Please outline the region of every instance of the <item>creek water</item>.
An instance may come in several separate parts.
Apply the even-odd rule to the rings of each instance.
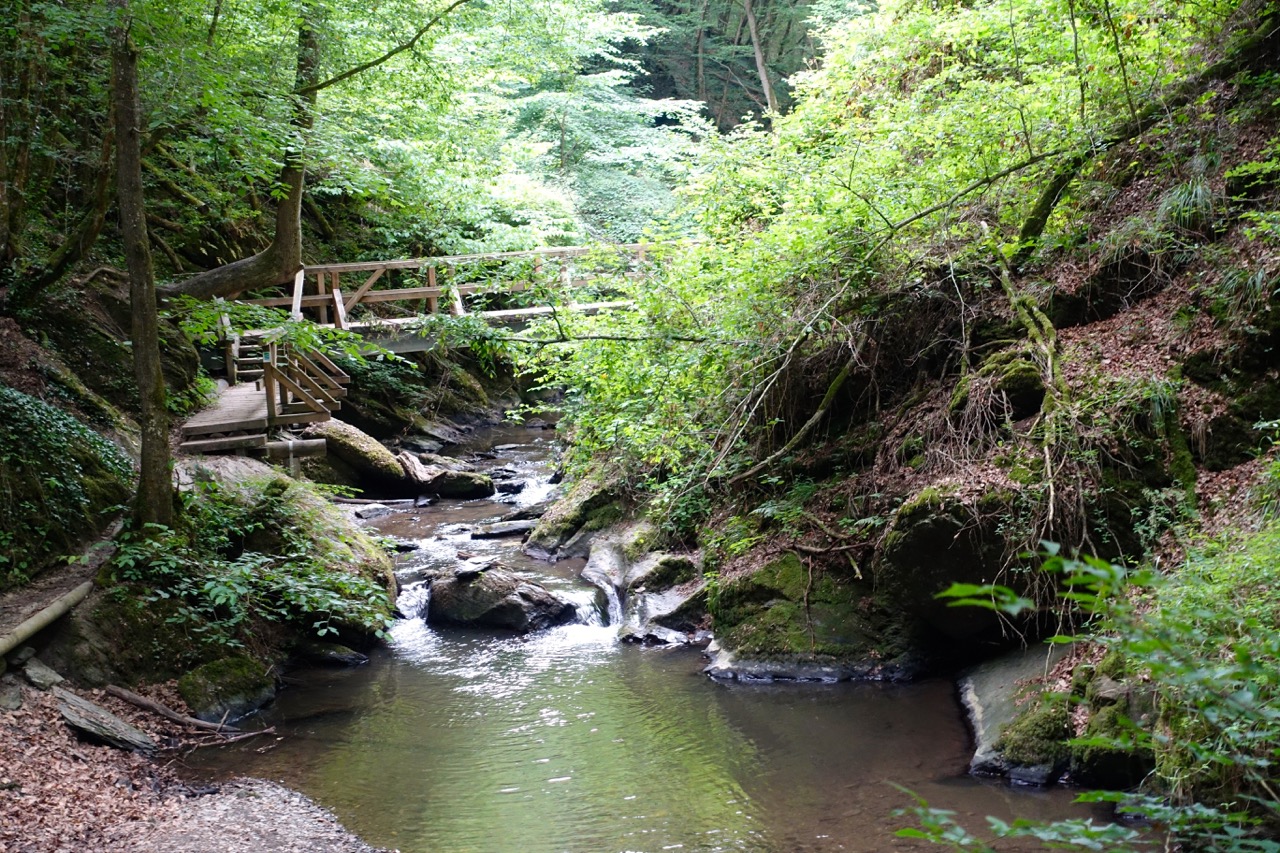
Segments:
[[[914,803],[906,788],[978,831],[984,816],[1042,818],[1088,815],[1066,791],[1017,790],[965,776],[971,745],[952,683],[941,679],[912,685],[715,683],[700,673],[705,663],[697,649],[644,648],[616,642],[615,630],[598,617],[522,637],[431,627],[416,617],[396,623],[388,646],[358,669],[297,671],[261,720],[277,729],[277,739],[245,743],[193,755],[194,770],[208,776],[252,775],[279,781],[309,795],[372,844],[412,853],[603,853],[607,851],[868,851],[917,849],[893,833],[913,820],[892,812]],[[510,512],[512,505],[481,500],[401,510],[372,523],[379,531],[419,546],[400,560],[399,572],[406,580],[401,609],[412,613],[424,594],[411,580],[419,568],[455,564],[459,551],[492,556],[592,611],[598,595],[577,577],[582,562],[538,563],[519,554],[518,539],[471,540],[470,527]],[[508,468],[525,488],[507,501],[526,506],[548,497],[549,433],[501,427],[476,436],[458,455],[483,454],[478,466]]]

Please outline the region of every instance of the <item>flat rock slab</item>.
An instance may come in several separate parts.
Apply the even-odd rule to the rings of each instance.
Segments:
[[[54,687],[53,691],[59,702],[59,712],[71,727],[95,740],[123,749],[147,753],[154,752],[158,746],[148,735],[101,707],[60,687]]]
[[[364,520],[370,520],[383,517],[392,513],[392,509],[384,504],[378,503],[373,503],[358,508],[354,511],[354,515],[358,518]]]
[[[23,667],[23,673],[30,684],[40,690],[47,690],[61,683],[65,680],[62,676],[46,665],[37,658],[31,657]]]
[[[479,539],[498,538],[523,534],[534,528],[537,524],[536,520],[524,520],[501,521],[489,524],[479,525],[473,529],[470,535],[472,539]]]
[[[1027,688],[1027,683],[1044,675],[1071,648],[1067,644],[1018,650],[975,666],[963,674],[959,682],[960,695],[967,712],[975,743],[975,753],[970,764],[970,772],[979,775],[1004,775],[1009,769],[994,746],[1003,730],[1018,714],[1021,709],[1017,702]]]
[[[506,515],[502,517],[501,521],[506,521],[536,520],[542,517],[548,511],[550,504],[549,500],[514,510]]]

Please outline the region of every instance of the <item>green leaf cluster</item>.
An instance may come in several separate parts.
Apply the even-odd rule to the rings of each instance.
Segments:
[[[0,384],[0,481],[0,589],[22,582],[44,566],[51,556],[64,552],[82,536],[100,526],[100,514],[126,501],[133,478],[132,464],[120,448],[67,413],[39,399]]]
[[[218,656],[230,649],[260,650],[265,623],[279,623],[304,634],[322,637],[345,629],[380,635],[392,622],[387,590],[351,562],[351,552],[327,530],[323,511],[305,495],[305,486],[280,480],[265,480],[232,490],[211,482],[199,482],[184,495],[183,526],[179,529],[155,528],[126,532],[109,567],[112,579],[185,634],[193,648],[193,660]]]

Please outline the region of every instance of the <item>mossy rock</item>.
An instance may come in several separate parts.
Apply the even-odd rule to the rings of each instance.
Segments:
[[[1009,767],[1063,766],[1070,759],[1070,749],[1067,742],[1071,735],[1070,716],[1066,702],[1041,699],[1030,705],[1002,732],[996,743],[996,747]]]
[[[999,575],[1005,559],[1005,540],[1000,530],[1017,511],[1018,493],[996,488],[971,504],[946,491],[929,486],[901,505],[882,544],[881,554],[873,566],[878,598],[886,610],[901,614],[922,646],[944,654],[961,651],[968,645],[1000,637],[999,617],[980,608],[954,608],[935,597],[953,583],[1010,583]]]
[[[359,477],[362,484],[386,488],[404,488],[407,482],[404,470],[393,454],[373,437],[351,425],[336,419],[310,424],[302,434],[308,438],[324,438],[327,444],[327,452],[343,462]]]
[[[983,362],[976,375],[990,382],[993,390],[1003,395],[1008,400],[1013,420],[1020,420],[1033,415],[1040,411],[1045,395],[1045,388],[1041,370],[1021,349],[1015,349],[995,354]],[[953,400],[953,409],[957,406]]]
[[[624,514],[614,485],[589,477],[576,482],[566,495],[556,501],[540,519],[526,542],[526,549],[535,554],[554,555],[579,531],[590,525],[592,530],[599,530],[620,520]]]
[[[177,684],[178,692],[197,718],[211,722],[217,722],[224,719],[233,720],[256,710],[271,701],[275,695],[275,682],[262,663],[246,656],[233,656],[222,658],[196,668],[180,678]]]
[[[1071,744],[1071,773],[1082,783],[1108,789],[1126,789],[1136,787],[1155,767],[1155,756],[1144,736],[1130,716],[1128,704],[1122,702],[1101,707],[1092,714],[1083,736]]]
[[[221,656],[225,650],[204,641],[201,635],[188,632],[179,611],[180,603],[174,599],[154,599],[151,589],[138,585],[111,585],[111,577],[105,571],[99,581],[109,587],[96,591],[61,624],[50,648],[44,653],[60,672],[82,684],[96,686],[111,683],[134,685],[159,682],[178,677],[190,668]]]
[[[836,578],[827,572],[817,572],[812,576],[796,555],[789,553],[776,558],[753,573],[725,584],[714,597],[713,626],[724,647],[742,656],[764,661],[814,660],[840,662],[893,659],[906,650],[892,641],[899,634],[889,628],[885,615],[873,606],[869,589],[854,581]]]
[[[652,570],[644,576],[644,585],[650,589],[663,589],[676,586],[696,579],[699,575],[699,567],[697,562],[690,556],[679,554],[664,554],[657,560]]]

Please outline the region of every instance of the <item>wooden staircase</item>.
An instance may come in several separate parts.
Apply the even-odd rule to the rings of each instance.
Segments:
[[[288,345],[260,340],[246,340],[235,337],[227,342],[228,387],[222,391],[216,404],[190,418],[182,427],[182,440],[178,449],[191,454],[265,447],[270,429],[300,424],[328,420],[346,396],[350,377],[320,351],[304,351]]]

